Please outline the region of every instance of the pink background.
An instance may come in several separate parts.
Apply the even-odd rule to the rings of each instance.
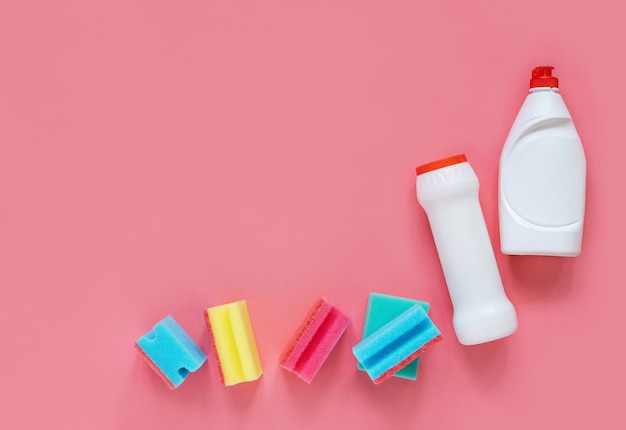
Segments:
[[[624,242],[625,119],[626,27],[619,1],[295,1],[38,1],[3,1],[0,7],[0,318],[3,374],[0,407],[3,429],[412,428],[458,429],[615,428],[624,427]],[[451,325],[451,306],[425,215],[415,199],[414,166],[464,151],[481,180],[481,199],[492,241],[497,246],[497,164],[505,136],[526,93],[531,68],[552,63],[586,150],[588,166],[587,218],[582,256],[572,259],[497,257],[508,294],[518,311],[520,328],[512,338],[481,346],[461,347]],[[213,358],[177,390],[171,392],[133,349],[133,342],[166,314],[172,314],[206,352],[210,349],[201,309],[242,298],[247,299],[265,373],[259,381],[230,388],[220,387]],[[433,318],[445,335],[444,341],[423,356],[418,381],[392,380],[375,387],[356,367],[350,348],[359,340],[367,295],[370,290],[431,301]],[[278,366],[278,356],[309,307],[322,294],[353,316],[353,323],[313,383],[308,386]]]

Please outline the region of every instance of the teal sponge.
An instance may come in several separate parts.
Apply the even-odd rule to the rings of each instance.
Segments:
[[[422,301],[401,297],[372,292],[369,295],[362,335],[363,340],[417,303],[428,313],[431,304]],[[416,359],[397,371],[394,376],[405,379],[416,380],[419,363],[419,358]],[[360,370],[365,370],[359,361],[356,366]]]
[[[190,372],[194,372],[200,368],[207,358],[206,354],[202,351],[182,328],[171,316],[167,316],[156,324],[150,331],[136,341],[136,347],[154,371],[161,376],[170,389],[177,388],[186,379]]]

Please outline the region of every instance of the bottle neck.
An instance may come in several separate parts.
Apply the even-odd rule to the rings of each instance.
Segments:
[[[535,88],[530,88],[529,93],[548,92],[552,92],[559,93],[559,88],[557,87],[533,87]]]

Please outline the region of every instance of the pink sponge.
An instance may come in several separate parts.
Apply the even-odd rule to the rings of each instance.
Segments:
[[[294,373],[307,383],[311,382],[350,323],[351,317],[337,308],[323,297],[318,299],[307,315],[305,319],[288,344],[280,358],[280,363],[282,367]]]

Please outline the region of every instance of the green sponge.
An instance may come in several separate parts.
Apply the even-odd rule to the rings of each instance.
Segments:
[[[362,335],[362,339],[364,339],[407,310],[416,304],[420,304],[427,314],[431,304],[422,301],[372,292],[369,296]],[[415,380],[417,375],[419,358],[416,359],[395,373],[394,376],[407,379]],[[359,362],[356,367],[360,370],[365,370]]]

